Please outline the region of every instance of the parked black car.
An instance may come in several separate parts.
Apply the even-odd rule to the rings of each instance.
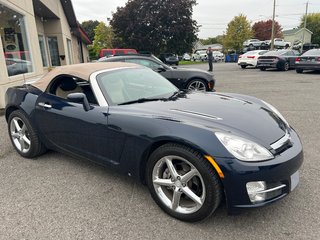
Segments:
[[[161,53],[159,57],[160,60],[165,63],[171,65],[179,65],[179,59],[177,55],[172,53]]]
[[[197,69],[183,68],[174,68],[167,65],[162,62],[157,58],[153,56],[137,55],[125,55],[121,56],[117,56],[109,58],[102,58],[98,61],[107,62],[129,62],[139,64],[150,68],[159,73],[166,78],[177,87],[181,90],[188,89],[188,90],[207,91],[214,91],[215,80],[211,74],[205,71]]]
[[[312,49],[301,55],[302,56],[296,58],[295,64],[296,70],[297,73],[301,73],[305,70],[320,70],[320,49]]]
[[[258,58],[257,67],[258,68],[263,71],[267,69],[268,68],[276,68],[279,70],[287,71],[288,70],[295,67],[295,61],[296,57],[300,55],[299,52],[292,50],[278,50],[276,51],[271,51],[266,53]]]

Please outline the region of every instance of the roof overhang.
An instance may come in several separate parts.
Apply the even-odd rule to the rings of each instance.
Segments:
[[[39,0],[33,0],[33,6],[35,15],[41,18],[46,19],[59,19],[59,17],[54,13],[44,4]]]
[[[87,34],[80,25],[77,20],[76,17],[71,0],[60,0],[61,3],[64,11],[67,18],[67,20],[73,34],[78,37],[82,39],[86,44],[92,44],[92,43]]]

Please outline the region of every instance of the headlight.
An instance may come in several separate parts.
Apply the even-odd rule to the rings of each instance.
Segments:
[[[238,159],[244,161],[262,161],[270,159],[274,158],[273,157],[272,153],[265,148],[258,144],[249,140],[230,134],[226,133],[216,132],[215,134],[220,141],[231,154]]]
[[[262,101],[266,106],[270,108],[272,112],[273,112],[285,123],[288,128],[289,126],[289,124],[283,116],[275,107],[268,103],[264,101]]]

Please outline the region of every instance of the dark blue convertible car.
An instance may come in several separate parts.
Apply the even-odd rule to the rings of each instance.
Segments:
[[[48,149],[64,152],[73,156],[87,159],[112,168],[140,180],[147,185],[155,202],[166,212],[173,217],[186,221],[198,221],[210,216],[224,198],[231,212],[238,209],[264,206],[282,198],[291,192],[299,183],[299,169],[303,160],[302,146],[298,136],[281,114],[269,104],[253,97],[235,94],[188,92],[181,92],[167,80],[150,69],[130,63],[90,63],[56,68],[35,83],[8,89],[6,93],[6,117],[10,136],[13,146],[22,157],[33,158],[42,154]]]

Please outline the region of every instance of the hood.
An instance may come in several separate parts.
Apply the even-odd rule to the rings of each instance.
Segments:
[[[204,70],[192,68],[175,67],[173,67],[171,68],[175,71],[190,72],[195,72],[199,73],[200,72],[207,75],[213,75]]]
[[[286,128],[283,122],[259,100],[255,98],[242,95],[223,94],[213,93],[190,93],[171,101],[162,101],[139,103],[130,105],[122,106],[127,108],[123,110],[128,114],[132,114],[145,117],[156,118],[166,121],[175,121],[184,124],[189,124],[193,126],[209,129],[213,131],[223,131],[230,132],[236,135],[252,140],[269,148],[271,144],[275,142],[285,135]]]

